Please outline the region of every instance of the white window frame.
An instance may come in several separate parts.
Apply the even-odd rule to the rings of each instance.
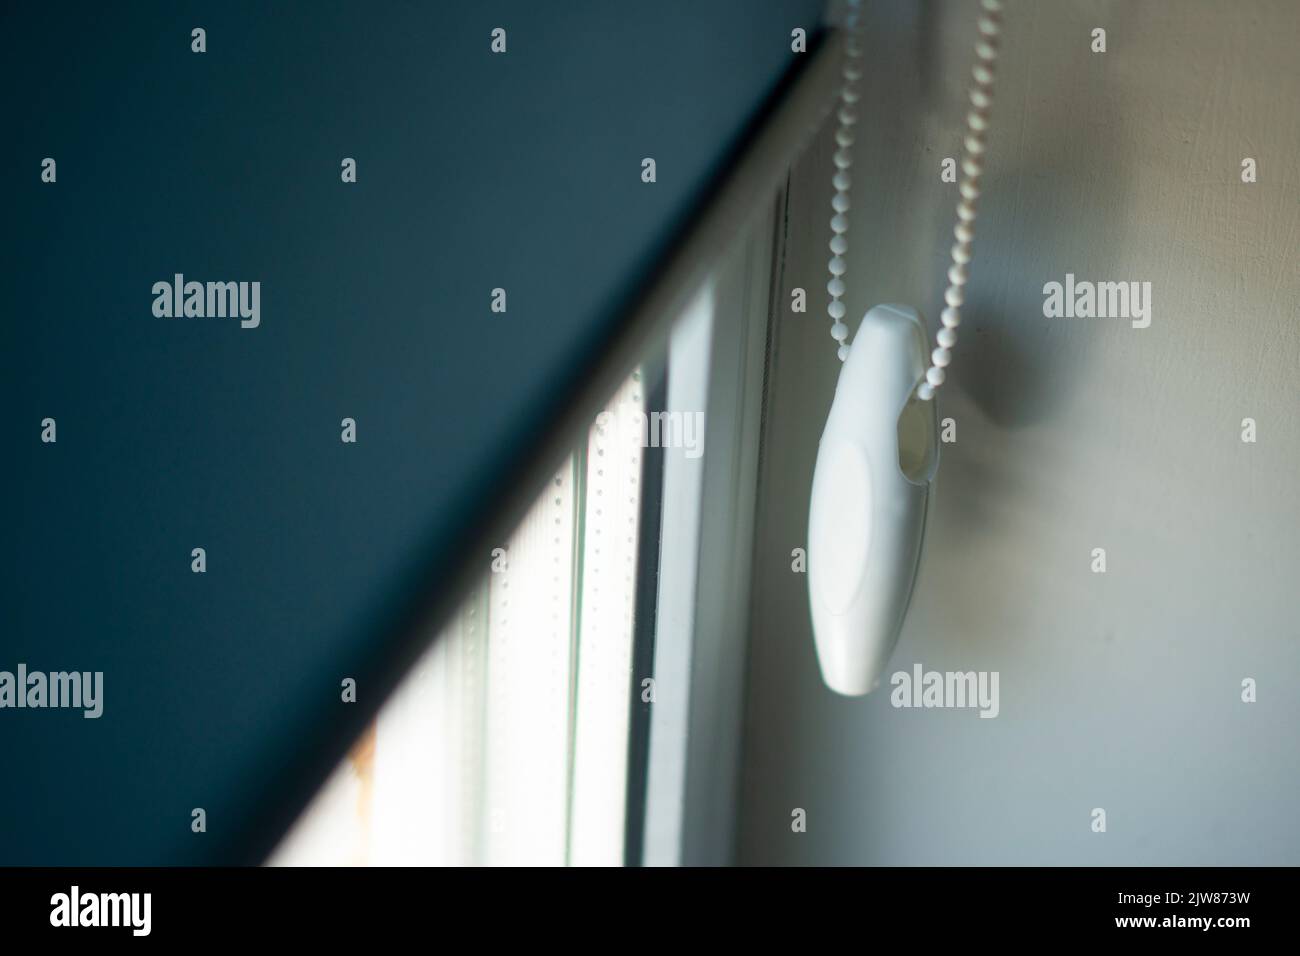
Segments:
[[[644,865],[722,865],[733,861],[745,686],[750,578],[767,337],[770,316],[779,299],[773,290],[775,237],[780,196],[776,198],[699,292],[671,334],[668,358],[668,409],[673,412],[704,411],[705,455],[693,459],[672,448],[665,452],[654,666],[656,700],[652,711],[645,805]]]

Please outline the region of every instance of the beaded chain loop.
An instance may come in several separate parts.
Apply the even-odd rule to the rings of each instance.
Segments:
[[[847,310],[841,299],[847,289],[843,277],[847,269],[844,256],[847,251],[848,212],[850,207],[851,167],[852,160],[851,149],[854,139],[852,128],[857,121],[856,106],[859,96],[856,84],[861,75],[859,36],[859,0],[850,0],[850,9],[846,19],[845,50],[842,70],[843,84],[840,90],[839,124],[835,136],[837,147],[833,159],[836,170],[832,180],[835,191],[832,201],[833,216],[830,221],[832,233],[830,248],[832,255],[828,266],[831,277],[827,286],[830,297],[828,313],[833,322],[830,334],[838,344],[838,356],[842,362],[848,357],[848,327],[843,320]]]
[[[984,157],[1002,25],[1002,0],[982,0],[975,54],[962,157],[955,234],[941,320],[942,324],[926,375],[917,392],[918,399],[929,400],[943,383],[956,341],[964,299],[963,288],[968,281],[978,200],[980,196]],[[861,75],[858,29],[860,0],[851,0],[846,22],[845,53],[836,142],[832,228],[828,313],[833,321],[831,335],[838,344],[838,356],[842,362],[848,357],[848,326],[843,322],[846,262],[851,158],[852,126],[856,123],[857,81]]]

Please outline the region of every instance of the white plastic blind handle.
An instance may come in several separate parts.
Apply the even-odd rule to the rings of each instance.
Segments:
[[[865,314],[839,376],[833,403],[819,446],[812,491],[809,524],[808,576],[815,643],[823,679],[831,689],[848,696],[869,693],[878,683],[896,644],[916,578],[932,481],[939,457],[934,403],[917,400],[915,393],[927,370],[925,327],[915,309],[899,305],[878,305]]]

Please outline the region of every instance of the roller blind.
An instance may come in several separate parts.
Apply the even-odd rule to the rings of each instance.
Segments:
[[[0,387],[4,408],[1,670],[103,673],[102,716],[34,708],[0,710],[0,738],[10,776],[0,791],[0,864],[124,864],[260,862],[428,640],[409,626],[419,608],[458,601],[473,535],[513,491],[521,459],[536,451],[719,175],[734,161],[749,126],[797,62],[790,31],[816,32],[820,3],[681,0],[661,3],[223,4],[196,8],[158,2],[108,8],[9,4],[0,21],[5,195]],[[356,703],[340,699],[345,680],[356,681]],[[505,52],[492,51],[495,29],[505,30]]]

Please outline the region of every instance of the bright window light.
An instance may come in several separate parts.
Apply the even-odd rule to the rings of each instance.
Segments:
[[[639,374],[633,374],[606,408],[606,416],[591,430],[586,455],[586,506],[583,511],[582,572],[579,609],[575,736],[570,827],[570,862],[577,865],[619,865],[623,860],[633,632],[643,453],[640,422],[644,421],[644,396]]]
[[[272,855],[271,865],[619,865],[623,860],[634,609],[643,448],[637,423],[645,408],[639,371],[619,389],[591,430],[587,442],[556,472],[500,554],[494,551],[492,568]]]

